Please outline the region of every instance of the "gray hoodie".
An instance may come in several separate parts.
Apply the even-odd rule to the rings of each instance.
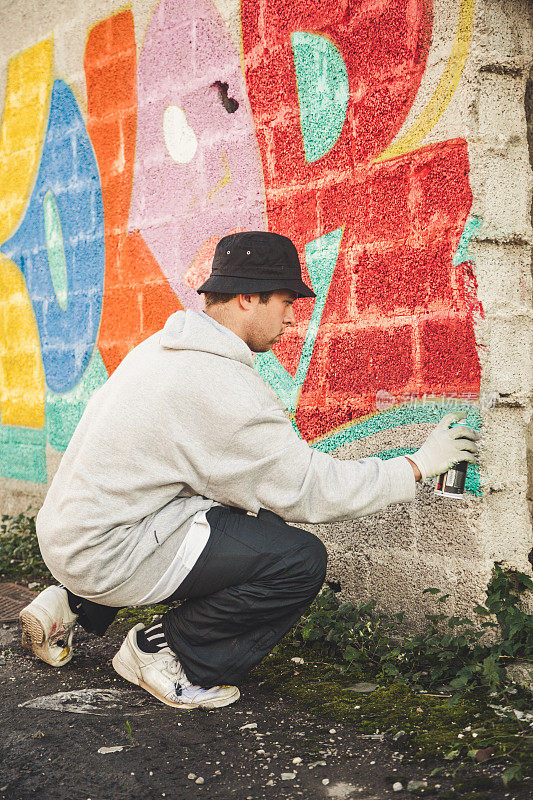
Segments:
[[[110,605],[133,605],[151,589],[168,567],[198,511],[209,509],[215,503],[237,506],[256,514],[261,507],[272,510],[288,522],[323,523],[369,515],[391,504],[414,499],[416,484],[412,467],[403,456],[384,461],[375,457],[354,461],[337,459],[312,448],[297,435],[276,395],[253,368],[254,356],[243,340],[223,333],[201,315],[190,310],[173,313],[162,329],[131,351],[105,384],[92,396],[68,446],[37,518],[37,534],[44,560],[55,578],[80,596]]]

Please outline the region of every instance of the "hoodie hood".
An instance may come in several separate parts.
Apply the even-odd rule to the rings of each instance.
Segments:
[[[220,330],[218,325],[213,323],[202,314],[188,309],[184,311],[177,311],[168,318],[161,332],[159,343],[164,349],[184,350],[205,352],[238,361],[253,368],[254,364],[254,355],[246,343],[230,330]]]

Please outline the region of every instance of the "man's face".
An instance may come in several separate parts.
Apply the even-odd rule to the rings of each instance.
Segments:
[[[294,292],[287,290],[275,291],[267,303],[261,303],[258,295],[250,295],[251,304],[250,313],[247,329],[247,338],[246,342],[252,351],[257,353],[269,351],[274,344],[280,340],[287,326],[291,326],[295,324],[293,304],[297,296]]]

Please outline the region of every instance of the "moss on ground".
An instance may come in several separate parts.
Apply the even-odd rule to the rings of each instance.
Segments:
[[[170,608],[165,605],[153,605],[155,606],[135,607],[129,607],[121,609],[118,613],[115,621],[113,624],[114,629],[124,634],[137,624],[142,623],[146,625],[151,624],[154,618],[165,613]]]
[[[372,693],[362,694],[350,688],[355,683],[362,681],[378,682],[359,668],[346,673],[342,664],[321,657],[318,653],[282,643],[253,671],[253,677],[278,689],[296,707],[331,722],[352,723],[363,734],[387,733],[391,740],[395,733],[403,731],[402,737],[394,742],[394,747],[414,759],[439,760],[448,768],[461,760],[475,764],[474,751],[493,748],[490,762],[521,762],[523,775],[533,774],[533,745],[531,737],[527,738],[528,728],[511,715],[501,718],[488,705],[492,700],[487,692],[450,696],[422,693],[399,681],[383,682]],[[487,789],[480,774],[480,786],[468,781],[469,791]],[[305,664],[295,664],[293,657],[304,658]]]

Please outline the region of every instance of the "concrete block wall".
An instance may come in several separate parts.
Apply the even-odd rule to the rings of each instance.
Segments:
[[[465,498],[457,502],[436,500],[431,484],[420,487],[415,501],[366,519],[318,528],[330,551],[330,574],[352,598],[375,597],[385,609],[409,608],[413,621],[423,617],[422,589],[432,584],[450,592],[449,609],[468,609],[482,597],[495,560],[524,571],[531,570],[532,391],[531,160],[533,92],[529,78],[533,53],[530,10],[526,0],[382,0],[353,4],[329,0],[135,0],[127,6],[112,0],[52,0],[44,4],[0,4],[0,104],[3,108],[0,147],[0,493],[2,514],[38,508],[87,401],[134,346],[160,328],[173,310],[202,307],[195,289],[206,275],[217,239],[233,230],[270,229],[292,237],[318,299],[297,303],[297,324],[272,353],[257,359],[256,367],[278,394],[303,439],[341,459],[413,452],[445,412],[460,407],[486,433],[480,468],[470,469]]]

